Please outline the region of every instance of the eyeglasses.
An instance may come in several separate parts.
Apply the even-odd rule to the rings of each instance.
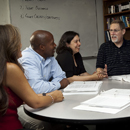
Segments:
[[[116,32],[121,31],[119,30],[113,29],[115,30],[110,29],[109,32],[111,33],[113,32],[118,33]]]

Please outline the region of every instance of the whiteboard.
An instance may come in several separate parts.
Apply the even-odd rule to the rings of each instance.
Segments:
[[[95,0],[9,0],[10,10],[10,14],[11,24],[18,27],[20,31],[21,35],[22,46],[22,50],[29,46],[30,44],[29,40],[32,33],[37,30],[45,30],[49,31],[53,34],[55,42],[58,46],[58,43],[63,33],[67,31],[75,31],[79,33],[80,34],[80,38],[81,44],[80,52],[83,57],[91,56],[95,56],[97,53],[98,49],[97,30],[97,26],[96,21],[97,23],[96,14],[96,9]]]

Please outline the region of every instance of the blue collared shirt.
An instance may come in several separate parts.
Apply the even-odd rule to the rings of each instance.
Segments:
[[[57,61],[54,57],[50,57],[45,60],[45,59],[31,48],[31,46],[22,51],[22,58],[19,59],[19,60],[25,71],[25,75],[29,83],[32,88],[37,94],[45,92],[46,93],[56,90],[57,90],[61,87],[60,82],[63,78],[66,78],[64,70],[63,72]],[[53,79],[50,81],[48,80]]]

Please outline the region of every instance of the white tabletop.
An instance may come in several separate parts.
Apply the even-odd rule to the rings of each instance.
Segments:
[[[108,122],[114,123],[117,122],[119,123],[121,120],[121,122],[130,120],[130,107],[128,107],[121,111],[116,114],[110,114],[106,113],[96,112],[81,110],[74,110],[73,107],[80,105],[80,102],[85,101],[97,95],[66,95],[63,97],[65,97],[64,101],[57,103],[54,104],[46,108],[34,109],[29,107],[28,105],[24,105],[24,109],[27,114],[35,118],[42,120],[54,122],[58,122],[71,124],[75,123],[76,124],[98,124]],[[105,79],[107,80],[103,80],[103,83],[100,91],[103,90],[107,90],[113,88],[125,88],[130,89],[130,83],[125,82],[121,81],[111,80]]]

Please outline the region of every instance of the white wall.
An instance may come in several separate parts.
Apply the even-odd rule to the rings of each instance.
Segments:
[[[103,21],[103,5],[102,0],[96,0],[97,14],[97,30],[94,31],[97,31],[98,36],[98,40],[97,38],[99,45],[100,46],[104,41],[104,31],[103,26],[104,28]],[[0,24],[9,24],[10,22],[10,15],[9,4],[9,0],[0,0]],[[96,68],[95,69],[96,63],[96,58],[94,59],[83,60],[85,67],[88,73],[92,74],[95,70]]]

